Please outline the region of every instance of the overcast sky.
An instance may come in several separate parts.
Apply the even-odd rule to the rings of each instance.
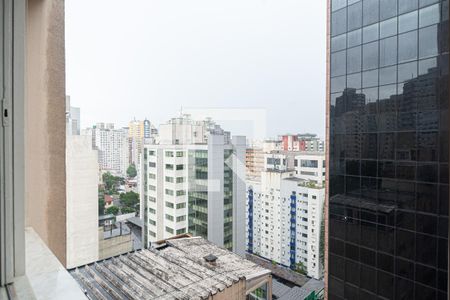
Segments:
[[[275,136],[282,133],[309,132],[324,136],[325,124],[326,0],[281,0],[66,0],[66,34],[67,92],[71,97],[72,105],[81,107],[82,128],[90,126],[98,122],[112,122],[125,127],[129,120],[147,118],[157,125],[179,115],[180,110],[212,116],[235,134]]]

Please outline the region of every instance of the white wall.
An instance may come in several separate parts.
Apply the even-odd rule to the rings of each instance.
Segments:
[[[92,150],[92,139],[88,136],[67,136],[66,147],[66,176],[67,180],[66,184],[67,202],[66,212],[67,240],[67,268],[71,268],[98,260],[98,177],[98,168],[97,151]]]

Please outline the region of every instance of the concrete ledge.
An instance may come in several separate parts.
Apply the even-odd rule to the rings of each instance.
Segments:
[[[76,282],[51,251],[47,247],[33,229],[28,227],[25,231],[26,255],[26,275],[15,279],[14,288],[18,299],[31,300],[35,299],[50,300],[58,300],[62,299],[67,300],[83,300],[87,299]]]

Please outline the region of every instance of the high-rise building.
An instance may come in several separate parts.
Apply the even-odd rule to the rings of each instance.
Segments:
[[[245,250],[245,150],[246,142],[245,137],[239,136],[230,137],[230,133],[225,131],[211,121],[195,121],[186,115],[178,118],[174,118],[167,123],[160,126],[158,144],[144,145],[144,156],[142,168],[141,200],[144,219],[144,244],[185,233],[190,233],[195,236],[201,236],[221,246],[243,255]]]
[[[101,170],[115,172],[124,176],[129,165],[128,129],[124,128],[119,129],[115,129],[113,123],[97,123],[94,127],[84,130],[82,134],[92,136],[93,147],[98,150],[98,159]]]
[[[432,0],[365,0],[361,1],[331,0],[329,8],[329,53],[328,120],[329,180],[328,219],[326,292],[329,299],[448,299],[448,289],[449,143],[448,103],[449,44],[448,1]]]
[[[74,107],[70,105],[70,96],[66,96],[66,133],[69,135],[80,135],[80,108],[78,107]]]
[[[247,181],[247,251],[254,254],[276,262],[292,269],[297,270],[317,279],[321,278],[323,274],[322,247],[321,242],[323,214],[323,206],[325,197],[324,178],[324,153],[316,153],[281,151],[275,151],[264,154],[264,169],[261,173],[261,181]]]

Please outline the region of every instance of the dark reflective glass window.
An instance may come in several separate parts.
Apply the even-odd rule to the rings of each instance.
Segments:
[[[347,78],[347,88],[351,88],[360,89],[361,87],[361,73],[353,73],[355,74],[348,75]]]
[[[347,50],[347,73],[361,72],[361,46],[359,46]]]
[[[375,267],[376,265],[376,253],[373,251],[363,248],[360,249],[361,262],[367,265]]]
[[[402,209],[406,209],[413,210],[415,209],[415,203],[416,193],[415,184],[414,182],[410,182],[404,181],[399,180],[397,183],[397,206]]]
[[[434,216],[426,214],[417,213],[416,216],[416,231],[418,232],[435,235],[437,234],[437,220],[436,216]]]
[[[394,294],[394,276],[388,273],[382,272],[378,272],[378,293],[379,295],[384,297],[384,299],[392,299],[392,295]],[[379,253],[378,259],[380,259],[380,255]]]
[[[332,11],[335,11],[340,9],[346,6],[347,4],[347,0],[332,0],[331,5]]]
[[[361,161],[361,172],[363,176],[367,176],[376,177],[377,175],[377,163],[376,161],[368,160],[365,160]]]
[[[383,38],[395,35],[397,34],[397,19],[396,17],[384,21],[380,23],[380,38]]]
[[[428,73],[430,68],[436,68],[437,66],[437,59],[435,58],[429,58],[431,59],[427,59],[419,61],[419,75],[422,75]]]
[[[437,55],[438,53],[438,30],[437,26],[431,26],[429,27],[423,28],[419,30],[419,58],[424,58]]]
[[[397,258],[396,261],[396,274],[403,277],[410,279],[414,279],[414,263],[411,262],[400,258]]]
[[[359,277],[359,264],[350,260],[346,260],[345,269],[346,277],[346,281],[347,281],[358,286],[360,282]]]
[[[347,160],[346,163],[346,170],[348,175],[360,175],[360,161],[358,160]]]
[[[440,5],[436,4],[419,10],[419,27],[423,27],[438,23],[440,18]]]
[[[414,10],[418,8],[418,0],[399,0],[398,6],[399,5],[398,10],[399,8],[399,14],[400,14]]]
[[[418,160],[426,162],[437,161],[438,157],[438,132],[419,132],[417,137],[418,141],[417,140],[418,148]],[[433,115],[437,115],[436,111],[429,112],[429,114]],[[430,116],[426,118],[431,119]]]
[[[415,59],[417,59],[417,31],[414,31],[399,35],[398,46],[398,60],[400,63]]]
[[[382,68],[380,69],[380,73],[379,77],[380,85],[391,84],[396,82],[397,80],[397,67],[395,64],[394,66]]]
[[[380,0],[380,19],[383,20],[390,18],[396,15],[397,13],[397,1],[395,0]]]
[[[376,239],[377,233],[376,228],[376,224],[375,224],[371,222],[361,222],[361,245],[372,249],[375,249],[377,245],[376,244]],[[375,218],[373,217],[368,213],[365,215],[370,217],[365,219],[371,219],[375,220]]]
[[[415,236],[414,232],[407,231],[399,229],[397,229],[396,239],[396,243],[397,255],[408,259],[414,260],[415,256],[414,251],[415,253]]]
[[[368,87],[372,87],[378,85],[378,69],[374,70],[363,72],[363,86],[364,88]]]
[[[340,92],[344,91],[346,84],[346,76],[342,76],[338,77],[332,78],[330,83],[331,87],[331,92],[334,93]]]
[[[378,22],[379,18],[379,0],[364,0],[363,3],[363,24],[366,25]]]
[[[422,7],[435,3],[439,2],[439,0],[419,0],[419,6]]]
[[[438,196],[437,185],[433,184],[417,183],[416,187],[417,191],[416,207],[417,211],[425,212],[430,213],[436,213],[437,209],[437,200]]]
[[[377,157],[377,135],[368,133],[367,134],[363,134],[361,135],[362,139],[362,147],[361,158],[366,159],[376,159]]]
[[[394,231],[393,227],[378,225],[377,236],[378,250],[381,251],[392,254],[394,253]]]
[[[416,178],[416,167],[415,163],[407,162],[398,162],[396,166],[396,176],[398,179],[407,180],[415,180]]]
[[[418,164],[417,169],[417,179],[418,181],[429,182],[437,182],[438,174],[438,169],[437,164]]]
[[[362,2],[359,2],[352,5],[348,6],[347,11],[348,9],[348,31],[350,31],[361,27],[362,25]]]
[[[365,289],[374,293],[376,293],[377,287],[377,274],[376,269],[367,266],[361,265],[360,274],[361,287]],[[365,298],[360,298],[363,299],[367,299]]]
[[[379,157],[379,159],[394,159],[395,157],[395,134],[393,133],[380,133],[378,149]]]
[[[395,36],[393,37],[387,38],[380,41],[380,67],[382,67],[396,64],[397,62],[397,37]]]
[[[332,36],[334,36],[345,33],[346,32],[347,22],[347,16],[346,11],[347,10],[343,9],[332,13],[331,20],[331,32]]]
[[[378,42],[374,42],[367,44],[363,45],[363,70],[367,70],[375,68],[379,67],[378,66]]]
[[[331,54],[331,76],[338,76],[345,75],[346,71],[346,50],[342,51]]]
[[[447,239],[439,239],[438,242],[438,268],[442,269],[447,270],[448,266],[448,243]]]
[[[377,23],[364,27],[363,30],[363,43],[371,42],[377,40],[379,35],[379,24]]]
[[[429,236],[422,234],[417,233],[416,236],[416,260],[419,262],[430,265],[434,266],[436,263],[436,257],[437,239],[434,237]]]
[[[378,164],[378,176],[380,177],[391,178],[395,178],[395,166],[394,162],[388,161],[379,161]]]
[[[331,297],[338,300],[341,299],[343,299],[344,295],[344,283],[340,280],[336,279],[336,278],[331,276],[329,280],[329,291],[330,297]]]
[[[362,42],[362,31],[361,29],[357,29],[357,30],[352,31],[347,34],[347,47],[349,48],[360,45]]]
[[[411,230],[415,230],[415,214],[410,212],[401,210],[397,210],[396,213],[396,224],[397,228],[401,228]]]
[[[395,280],[396,287],[395,292],[395,299],[414,299],[414,283],[411,281],[404,279],[400,277],[396,277]],[[413,272],[410,274],[414,274],[414,270]]]
[[[394,259],[392,256],[381,253],[378,253],[377,260],[377,267],[382,270],[392,273],[393,271],[394,263]]]
[[[399,16],[399,33],[401,33],[413,30],[418,28],[418,11],[414,11],[409,13]]]
[[[401,82],[409,80],[417,77],[417,72],[418,72],[417,68],[417,63],[416,61],[408,63],[398,65],[398,82]]]
[[[399,160],[407,160],[411,161],[416,159],[416,136],[415,132],[399,132],[397,133],[396,134],[396,159]]]
[[[449,208],[448,193],[449,195],[448,186],[446,185],[440,185],[439,188],[439,214],[444,215],[448,215],[449,213]]]
[[[416,265],[416,280],[423,284],[430,286],[435,286],[437,281],[437,274],[435,269],[425,266],[417,264]]]
[[[339,51],[345,49],[347,43],[346,34],[343,34],[332,38],[331,41],[331,48],[332,52]]]

